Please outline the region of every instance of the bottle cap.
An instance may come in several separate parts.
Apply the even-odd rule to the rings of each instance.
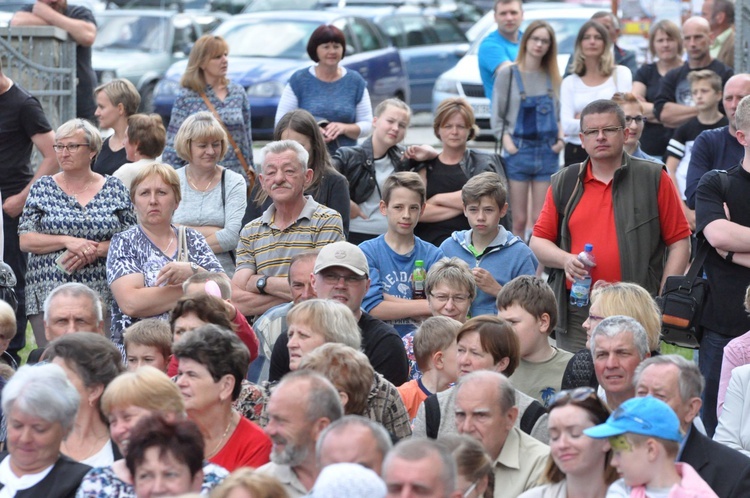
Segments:
[[[587,243],[586,245],[585,243],[584,250],[587,252],[592,252],[593,248],[593,245],[589,243]]]
[[[415,262],[415,266],[418,267],[423,267],[424,265],[424,264],[423,260],[416,260]]]

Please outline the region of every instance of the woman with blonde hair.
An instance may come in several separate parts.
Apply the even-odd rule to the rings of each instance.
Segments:
[[[211,494],[211,498],[288,498],[288,495],[284,487],[275,477],[257,472],[253,469],[247,468],[243,468],[231,473]]]
[[[161,161],[178,168],[187,164],[188,160],[180,156],[176,149],[175,138],[184,121],[190,116],[201,111],[208,111],[220,122],[227,132],[229,145],[222,163],[226,168],[241,175],[252,184],[254,179],[252,143],[250,125],[250,105],[244,87],[229,80],[227,76],[229,47],[223,37],[207,34],[200,37],[194,44],[189,57],[187,66],[181,80],[182,89],[173,106],[169,125],[167,131],[167,144]]]
[[[493,108],[491,115],[492,127],[502,145],[509,184],[508,196],[513,217],[513,233],[523,236],[526,230],[529,192],[531,192],[532,210],[531,226],[535,223],[543,205],[551,175],[559,169],[559,154],[564,146],[563,134],[559,124],[560,106],[559,94],[561,81],[557,61],[557,44],[553,27],[543,19],[530,22],[522,37],[516,62],[499,70],[495,80],[492,102]]]
[[[141,102],[140,94],[134,85],[126,79],[115,79],[97,87],[94,91],[96,102],[96,109],[95,114],[99,121],[99,129],[112,129],[114,133],[103,141],[102,147],[93,166],[94,171],[103,175],[111,175],[120,167],[127,162],[127,153],[124,147],[129,117],[137,112]]]
[[[582,324],[587,333],[586,348],[579,351],[570,360],[563,376],[562,385],[563,390],[586,386],[597,387],[598,383],[594,372],[593,361],[589,345],[589,340],[593,331],[600,322],[609,316],[622,315],[633,318],[642,325],[646,332],[648,340],[648,347],[652,355],[658,354],[661,330],[661,314],[654,299],[644,288],[637,284],[628,282],[609,283],[605,281],[597,281],[592,291],[588,318]]]
[[[142,366],[136,371],[123,373],[110,382],[101,398],[101,410],[109,423],[112,440],[116,443],[121,455],[127,455],[131,431],[139,421],[157,413],[169,421],[186,420],[185,404],[178,388],[165,373],[151,366]],[[94,468],[85,476],[77,493],[76,498],[136,498],[133,476],[126,465],[125,458],[120,458],[109,466]],[[228,474],[227,470],[207,462],[203,467],[204,478],[202,488],[202,493],[207,493],[221,482]]]
[[[608,99],[617,92],[630,92],[632,87],[632,72],[626,67],[615,64],[611,41],[607,29],[597,21],[591,20],[583,24],[576,39],[573,57],[573,72],[562,80],[560,98],[561,109],[560,116],[562,129],[565,136],[565,166],[582,162],[587,158],[587,152],[583,149],[580,137],[580,114],[586,105],[597,99]]]

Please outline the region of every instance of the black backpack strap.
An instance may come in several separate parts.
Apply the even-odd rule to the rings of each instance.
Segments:
[[[437,439],[441,419],[439,402],[436,394],[432,394],[425,399],[424,404],[425,408],[426,430],[426,436],[431,439]]]
[[[525,410],[520,422],[520,429],[525,433],[530,435],[533,428],[539,418],[547,412],[543,405],[535,399]]]

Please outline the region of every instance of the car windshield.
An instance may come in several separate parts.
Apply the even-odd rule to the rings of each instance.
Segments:
[[[286,10],[294,9],[297,10],[309,10],[318,9],[322,2],[318,0],[252,0],[243,10],[245,13],[267,11]]]
[[[134,50],[151,53],[168,52],[169,28],[169,20],[164,17],[129,15],[121,16],[102,16],[97,19],[98,27],[96,40],[94,44],[94,49],[103,50],[113,49]]]
[[[229,53],[233,56],[296,59],[308,59],[306,47],[311,34],[321,24],[317,22],[263,19],[239,23],[225,23],[214,33],[223,37],[230,47]]]

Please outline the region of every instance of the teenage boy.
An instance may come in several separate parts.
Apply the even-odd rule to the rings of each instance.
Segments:
[[[376,238],[363,242],[360,246],[368,261],[370,281],[370,287],[363,301],[363,308],[371,315],[392,325],[402,337],[416,328],[414,322],[432,316],[426,299],[412,300],[412,286],[411,277],[417,260],[422,260],[425,273],[434,262],[443,257],[442,251],[414,235],[414,229],[425,207],[426,187],[418,174],[411,172],[399,172],[390,176],[384,183],[380,205],[380,212],[387,218],[387,232]]]
[[[514,235],[499,224],[508,209],[506,188],[499,174],[487,172],[475,176],[468,180],[462,189],[462,200],[464,207],[464,213],[472,229],[456,231],[441,244],[440,248],[447,257],[457,257],[467,262],[472,270],[478,289],[478,293],[470,308],[470,316],[475,317],[479,315],[494,315],[497,311],[495,304],[496,297],[502,286],[519,275],[534,275],[538,264],[537,258],[520,237]]]
[[[508,320],[519,340],[521,361],[510,378],[516,389],[538,400],[546,407],[560,390],[562,378],[569,361],[573,357],[572,353],[557,348],[549,344],[549,336],[557,321],[557,305],[553,290],[540,278],[528,275],[515,278],[505,285],[497,295],[498,317]]]
[[[124,333],[124,344],[126,355],[128,371],[133,371],[144,365],[150,365],[166,373],[171,356],[172,340],[172,333],[167,321],[156,319],[144,319],[128,327]]]
[[[434,316],[425,320],[416,331],[414,336],[413,347],[417,365],[422,374],[421,378],[410,381],[397,387],[409,415],[411,421],[416,418],[419,407],[427,397],[434,393],[441,392],[449,388],[457,379],[457,344],[456,337],[462,324],[454,319],[441,316]]]
[[[670,497],[717,498],[716,494],[688,463],[675,463],[682,438],[679,419],[673,410],[665,402],[650,396],[627,399],[603,424],[583,430],[584,434],[592,438],[599,439],[608,438],[613,452],[611,463],[622,477],[611,485],[607,492],[606,498],[628,498],[636,496],[645,498]]]
[[[718,110],[722,99],[722,81],[718,74],[710,70],[701,70],[689,73],[687,77],[689,83],[694,104],[698,111],[698,115],[676,129],[674,135],[670,140],[666,152],[666,165],[679,196],[683,203],[683,209],[690,225],[693,230],[695,229],[695,211],[688,208],[685,195],[686,177],[694,141],[702,131],[723,127],[728,124],[728,119]]]

